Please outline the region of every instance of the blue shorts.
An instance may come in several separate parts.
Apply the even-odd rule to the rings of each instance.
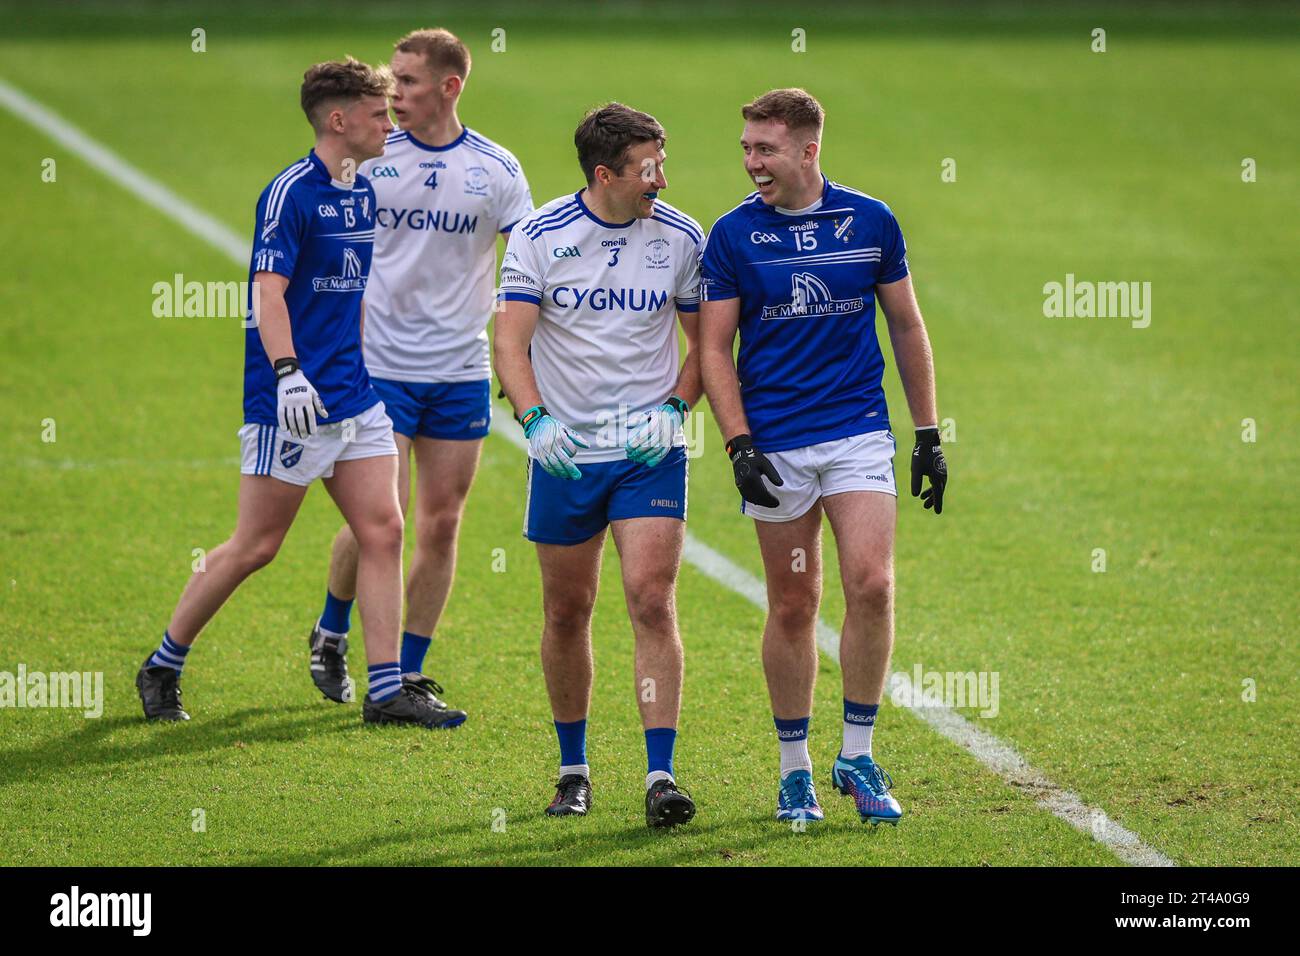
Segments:
[[[441,383],[416,383],[371,377],[371,381],[393,423],[394,432],[410,438],[420,436],[438,439],[459,440],[481,439],[488,434],[491,416],[490,380]]]
[[[611,521],[641,517],[669,517],[684,521],[686,516],[687,462],[684,446],[672,449],[659,465],[652,468],[626,459],[578,464],[583,476],[578,480],[559,479],[549,474],[530,458],[528,464],[528,486],[523,535],[532,542],[564,545],[577,545],[600,533]]]

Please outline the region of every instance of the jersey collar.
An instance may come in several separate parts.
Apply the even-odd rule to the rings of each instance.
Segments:
[[[621,229],[631,227],[637,220],[634,218],[622,223],[613,223],[604,221],[595,215],[587,206],[582,198],[582,189],[573,195],[584,214],[593,221],[603,227],[611,229]]]
[[[314,148],[308,153],[308,158],[316,172],[318,177],[335,189],[344,192],[351,192],[355,187],[355,181],[350,184],[337,181],[333,179],[327,167],[315,152]]]
[[[418,148],[430,152],[441,152],[450,150],[461,144],[466,138],[470,131],[469,127],[463,126],[461,134],[456,137],[453,141],[443,146],[435,146],[426,144],[422,142],[408,131],[404,131],[406,140]]]

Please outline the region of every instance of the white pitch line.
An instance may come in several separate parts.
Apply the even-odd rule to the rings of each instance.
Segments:
[[[947,739],[963,748],[1015,789],[1032,797],[1036,804],[1102,844],[1126,863],[1141,866],[1175,866],[1174,862],[1142,841],[1137,835],[1111,820],[1102,810],[1086,805],[1076,794],[1060,787],[1027,763],[1013,747],[975,725],[949,706],[923,706],[921,688],[911,687],[907,699],[914,702],[909,709]],[[162,214],[243,265],[252,252],[246,240],[35,101],[0,79],[0,103]],[[767,608],[765,587],[760,580],[687,532],[683,557],[699,571],[763,609]],[[523,450],[528,445],[509,412],[498,405],[492,431]],[[819,647],[834,660],[838,660],[839,634],[819,619],[817,631]],[[890,688],[906,690],[912,683],[910,675],[898,671],[890,677]]]

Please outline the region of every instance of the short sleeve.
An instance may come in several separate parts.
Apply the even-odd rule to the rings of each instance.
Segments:
[[[302,210],[300,202],[292,189],[281,192],[269,187],[259,202],[257,211],[252,261],[252,272],[272,272],[291,278],[309,220]]]
[[[500,301],[524,301],[540,304],[545,287],[541,258],[533,241],[520,229],[512,229],[501,265],[500,282]]]
[[[512,176],[506,176],[496,212],[497,231],[502,232],[510,230],[533,211],[531,192],[523,169],[516,161],[517,172]]]
[[[704,301],[718,301],[735,298],[738,294],[736,275],[729,245],[721,219],[714,225],[704,243],[699,262],[700,298]]]
[[[689,238],[685,245],[685,253],[682,257],[677,269],[675,298],[677,309],[682,312],[698,312],[700,297],[700,277],[699,256],[700,248],[697,242]]]
[[[886,284],[900,280],[910,274],[906,256],[906,245],[899,224],[891,211],[886,210],[886,218],[882,229],[880,267],[877,279],[877,284]]]

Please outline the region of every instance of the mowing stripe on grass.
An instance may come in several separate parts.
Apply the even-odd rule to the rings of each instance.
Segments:
[[[909,690],[910,710],[946,738],[966,750],[1015,789],[1032,797],[1036,804],[1107,847],[1123,862],[1143,866],[1174,866],[1173,861],[1144,843],[1137,835],[1111,820],[1102,810],[1086,805],[1076,794],[1060,787],[1027,763],[1013,747],[977,727],[949,706],[924,706],[921,688],[913,686],[911,676],[898,671],[890,676],[890,689]],[[192,234],[220,250],[241,265],[248,261],[252,246],[229,227],[207,215],[0,78],[0,102],[16,116],[41,131]],[[683,557],[697,570],[761,608],[767,608],[765,587],[760,580],[687,532]],[[508,409],[498,406],[491,431],[526,451],[527,443]],[[838,660],[839,634],[819,619],[817,630],[818,645],[831,659]]]

